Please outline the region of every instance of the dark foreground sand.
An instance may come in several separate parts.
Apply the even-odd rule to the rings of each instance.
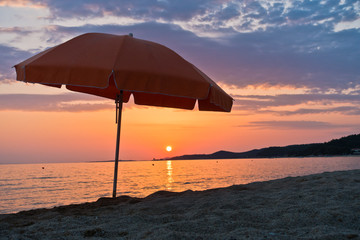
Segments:
[[[179,239],[330,239],[360,239],[360,170],[327,173],[233,186],[231,187],[198,192],[186,191],[181,193],[163,192],[158,192],[142,199],[123,196],[116,199],[106,198],[100,199],[96,202],[45,209],[26,211],[15,214],[0,215],[0,239]]]

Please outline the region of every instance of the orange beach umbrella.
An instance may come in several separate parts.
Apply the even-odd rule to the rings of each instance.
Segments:
[[[117,133],[113,193],[113,197],[116,197],[117,171],[118,165],[122,104],[128,101],[132,93],[135,104],[186,109],[193,109],[197,100],[200,111],[219,111],[230,112],[232,107],[233,99],[227,94],[213,81],[196,67],[165,46],[152,42],[135,38],[131,34],[123,36],[99,33],[87,33],[74,38],[57,46],[48,49],[14,66],[17,74],[17,80],[26,82],[35,83],[58,87],[65,85],[69,90],[91,94],[115,100],[117,112]]]

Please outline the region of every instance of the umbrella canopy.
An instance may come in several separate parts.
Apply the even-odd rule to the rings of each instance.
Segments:
[[[115,99],[120,90],[123,90],[123,102],[128,102],[130,95],[133,94],[135,104],[188,109],[193,109],[197,99],[199,110],[210,111],[231,111],[233,99],[227,94],[212,80],[197,68],[170,49],[160,44],[135,38],[127,35],[123,36],[99,33],[87,33],[74,38],[64,43],[44,51],[16,65],[17,80],[34,83],[57,86],[65,85],[70,90],[92,94],[108,98]]]
[[[14,66],[17,74],[17,80],[57,87],[64,85],[69,90],[91,94],[116,100],[118,122],[115,161],[113,197],[116,196],[117,172],[119,149],[122,102],[128,102],[132,93],[135,104],[186,109],[193,109],[197,100],[200,111],[219,111],[230,112],[232,107],[233,99],[227,94],[213,81],[196,67],[165,46],[152,42],[135,38],[127,35],[123,36],[99,33],[87,33],[74,38],[57,46],[48,49]]]

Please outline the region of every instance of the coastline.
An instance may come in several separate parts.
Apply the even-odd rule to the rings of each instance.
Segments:
[[[325,172],[325,173],[260,182],[202,191],[187,191],[178,193],[162,191],[154,193],[144,198],[121,196],[115,199],[109,198],[101,198],[95,202],[57,207],[50,209],[38,209],[11,214],[0,214],[0,239],[18,239],[22,238],[33,239],[81,239],[91,237],[99,239],[232,239],[287,239],[291,238],[348,239],[360,239],[360,170]]]
[[[352,157],[357,158],[355,157],[360,157],[360,154],[350,154],[346,155],[325,155],[303,156],[294,156],[260,157],[252,157],[230,158],[200,158],[186,159],[188,158],[180,159],[173,159],[172,157],[166,158],[155,159],[125,160],[119,160],[119,164],[121,162],[150,162],[155,161],[153,162],[164,161],[181,161],[214,160],[236,160],[259,159],[271,159],[292,158],[296,159],[298,158],[302,159],[303,158],[322,158],[343,157],[347,157],[351,158]],[[114,163],[114,160],[95,160],[93,161],[85,161],[55,162],[30,162],[32,163],[26,162],[6,162],[0,163],[0,165],[11,165],[34,164],[52,164],[75,163],[105,163],[110,162]],[[196,155],[207,155],[205,154],[193,154]]]
[[[284,158],[291,159],[296,159],[301,158],[299,159],[308,158],[324,158],[347,157],[351,158],[352,157],[357,158],[355,157],[360,157],[360,155],[356,154],[350,154],[348,155],[327,155],[307,156],[297,156],[289,157],[285,156],[275,157],[253,157],[233,158],[201,158],[195,159],[197,158],[189,159],[185,158],[183,159],[163,158],[159,159],[145,160],[119,160],[119,164],[121,162],[152,162],[171,161],[187,161],[216,160],[238,160],[259,159],[280,159]],[[88,161],[88,163],[99,163],[110,162],[114,162],[114,160],[105,160],[103,161]]]

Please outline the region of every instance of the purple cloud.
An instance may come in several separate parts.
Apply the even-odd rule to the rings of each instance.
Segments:
[[[71,93],[66,94],[49,95],[39,94],[0,94],[0,111],[12,110],[27,111],[35,111],[58,112],[75,112],[92,111],[96,111],[108,109],[115,109],[115,105],[110,100],[103,102],[105,99],[94,96],[85,94]]]
[[[15,72],[12,68],[16,63],[22,61],[27,58],[31,56],[31,53],[24,51],[11,47],[3,45],[0,44],[0,84],[6,82],[10,82],[14,80],[15,78]]]
[[[350,102],[355,104],[360,102],[360,95],[333,94],[308,93],[310,94],[282,94],[271,96],[273,95],[232,95],[236,99],[235,104],[242,105],[254,105],[258,107],[263,106],[263,107],[286,106],[291,106],[301,104],[306,104],[311,102],[321,104],[326,104],[328,105],[334,103],[346,103]]]
[[[239,1],[239,2],[227,0],[202,0],[198,1],[186,0],[161,1],[153,0],[137,0],[139,1],[125,0],[122,1],[112,0],[107,1],[95,0],[61,1],[57,0],[33,0],[33,2],[40,3],[48,6],[53,18],[69,18],[100,17],[108,15],[128,17],[150,21],[157,21],[161,20],[169,23],[176,20],[187,21],[200,16],[200,20],[204,22],[211,20],[215,27],[220,27],[222,21],[226,20],[235,19],[240,16],[244,19],[236,27],[244,26],[243,30],[252,25],[257,25],[253,22],[259,19],[261,24],[269,24],[278,23],[274,26],[281,27],[286,24],[297,25],[305,25],[317,23],[326,20],[327,24],[335,24],[341,21],[350,21],[359,18],[359,11],[354,0],[341,2],[329,0],[327,1],[294,1],[289,4],[285,2],[270,3],[265,1]]]
[[[283,130],[292,129],[317,129],[315,130],[322,129],[327,129],[348,128],[356,128],[359,126],[346,125],[332,124],[327,122],[315,121],[255,121],[254,122],[250,122],[250,124],[246,126],[264,129],[262,128],[268,129],[272,128],[273,129],[285,129]],[[241,126],[239,127],[243,127],[245,126]]]
[[[140,0],[136,1],[126,0],[121,1],[111,0],[105,2],[100,0],[87,0],[69,1],[47,0],[37,0],[35,1],[47,5],[51,12],[53,18],[85,17],[89,17],[109,15],[131,17],[150,20],[153,19],[170,19],[174,20],[179,19],[185,20],[197,14],[203,13],[210,7],[215,6],[222,2],[218,0],[209,1],[205,0],[196,1],[186,0],[165,1],[149,0]]]
[[[270,110],[261,110],[258,112],[267,113],[271,113],[276,115],[285,116],[297,115],[312,114],[322,114],[339,113],[345,115],[360,115],[360,107],[352,106],[344,106],[340,107],[336,107],[318,108],[300,108],[296,110],[290,111],[286,111],[276,110],[278,111]]]
[[[360,95],[334,94],[330,94],[311,93],[307,94],[282,94],[271,96],[265,95],[233,95],[235,100],[234,104],[234,108],[240,110],[247,111],[251,113],[269,113],[284,116],[288,115],[311,114],[319,114],[338,113],[346,115],[360,115]],[[292,110],[272,110],[271,107],[295,107],[302,104],[307,105],[313,104],[317,107],[309,108],[299,107],[298,109]],[[335,105],[339,104],[344,105],[339,107]]]

